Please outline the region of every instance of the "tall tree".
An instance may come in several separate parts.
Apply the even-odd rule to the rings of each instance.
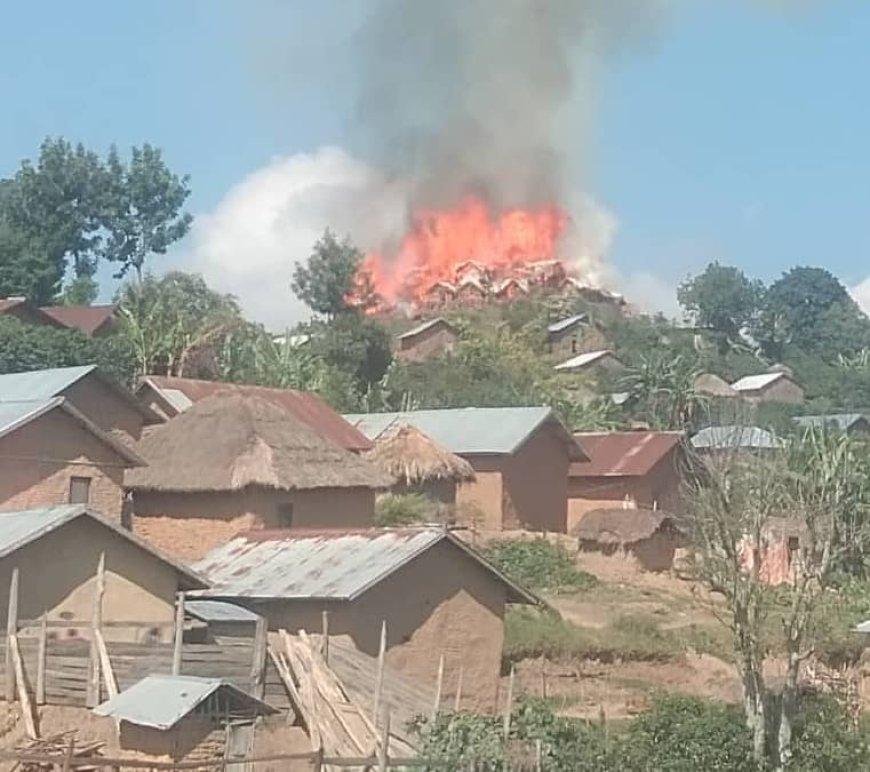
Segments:
[[[110,261],[119,265],[116,277],[124,277],[132,268],[141,282],[146,258],[152,254],[164,254],[169,246],[186,235],[192,222],[192,215],[181,210],[190,193],[188,176],[180,177],[166,166],[160,150],[146,143],[140,148],[132,148],[130,161],[126,165],[121,161],[115,148],[111,148],[106,166],[109,178],[110,195],[105,225],[108,233],[104,255]]]
[[[742,330],[747,327],[757,314],[764,290],[760,281],[749,278],[736,267],[722,265],[715,261],[710,263],[702,273],[687,280],[679,286],[677,293],[680,304],[696,325],[720,334],[731,340],[737,340]]]

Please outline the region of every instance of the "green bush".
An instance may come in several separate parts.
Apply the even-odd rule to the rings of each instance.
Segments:
[[[548,590],[554,592],[586,590],[595,586],[598,582],[592,575],[577,569],[572,555],[565,549],[542,538],[531,540],[500,540],[492,543],[484,551],[485,556],[497,567],[512,579],[523,586],[537,590]]]
[[[386,494],[379,497],[376,503],[374,520],[375,526],[386,527],[392,527],[422,523],[431,522],[435,519],[436,511],[436,505],[430,500],[419,494]]]

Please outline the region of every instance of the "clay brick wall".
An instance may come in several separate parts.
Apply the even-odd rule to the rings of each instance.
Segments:
[[[135,440],[140,440],[144,423],[142,414],[121,397],[116,391],[102,382],[92,374],[81,379],[65,391],[62,396],[68,399],[71,404],[96,424],[106,431],[117,429],[124,431]]]
[[[476,476],[475,480],[458,484],[456,495],[456,510],[457,522],[463,525],[491,530],[500,530],[502,526],[504,500],[504,492],[502,476],[502,470],[505,460],[504,456],[494,456],[476,455],[463,457],[473,466]]]
[[[126,462],[110,448],[84,429],[80,424],[62,411],[54,410],[0,439],[0,508],[5,510],[24,509],[68,503],[71,477],[91,477],[89,506],[101,514],[120,521],[123,502],[123,478]]]
[[[281,510],[292,504],[292,528],[366,527],[373,524],[375,491],[367,488],[321,489],[302,491],[279,491],[253,488],[237,492],[173,493],[137,491],[133,494],[134,504],[133,531],[159,548],[186,561],[196,561],[240,532],[264,528],[269,529],[286,527],[287,523],[281,519]]]
[[[400,340],[398,358],[403,361],[414,362],[423,361],[433,356],[450,351],[453,347],[457,339],[457,334],[450,328],[444,325],[438,325],[411,339]]]

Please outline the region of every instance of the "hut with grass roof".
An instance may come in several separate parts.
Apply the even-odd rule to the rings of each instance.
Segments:
[[[370,526],[373,522],[376,491],[389,487],[394,480],[370,462],[334,443],[285,410],[264,399],[236,393],[224,393],[201,400],[142,439],[135,448],[149,465],[125,477],[125,485],[133,494],[133,526],[136,533],[169,552],[188,560],[198,559],[239,532],[268,528],[341,528]]]
[[[572,535],[578,539],[578,549],[582,552],[598,552],[610,556],[632,559],[643,569],[649,571],[669,571],[673,566],[676,550],[684,545],[684,536],[671,515],[659,510],[628,508],[598,509],[587,511],[572,530]]]
[[[734,398],[738,396],[737,392],[733,389],[729,383],[718,375],[711,373],[703,373],[698,375],[694,382],[694,389],[695,393],[710,397],[727,398]]]
[[[418,494],[447,507],[455,507],[457,490],[460,483],[474,481],[476,477],[474,470],[469,462],[448,450],[418,429],[408,423],[401,423],[391,428],[376,440],[374,448],[364,456],[386,474],[396,480],[390,492],[397,494]]]

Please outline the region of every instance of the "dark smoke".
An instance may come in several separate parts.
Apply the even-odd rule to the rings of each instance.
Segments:
[[[655,30],[668,0],[381,0],[361,31],[363,89],[359,115],[373,153],[387,169],[411,183],[410,206],[450,204],[466,192],[480,193],[497,206],[542,204],[563,198],[566,176],[584,150],[586,114],[578,121],[568,119],[571,111],[593,112],[593,80],[601,55],[625,43],[644,38]]]

